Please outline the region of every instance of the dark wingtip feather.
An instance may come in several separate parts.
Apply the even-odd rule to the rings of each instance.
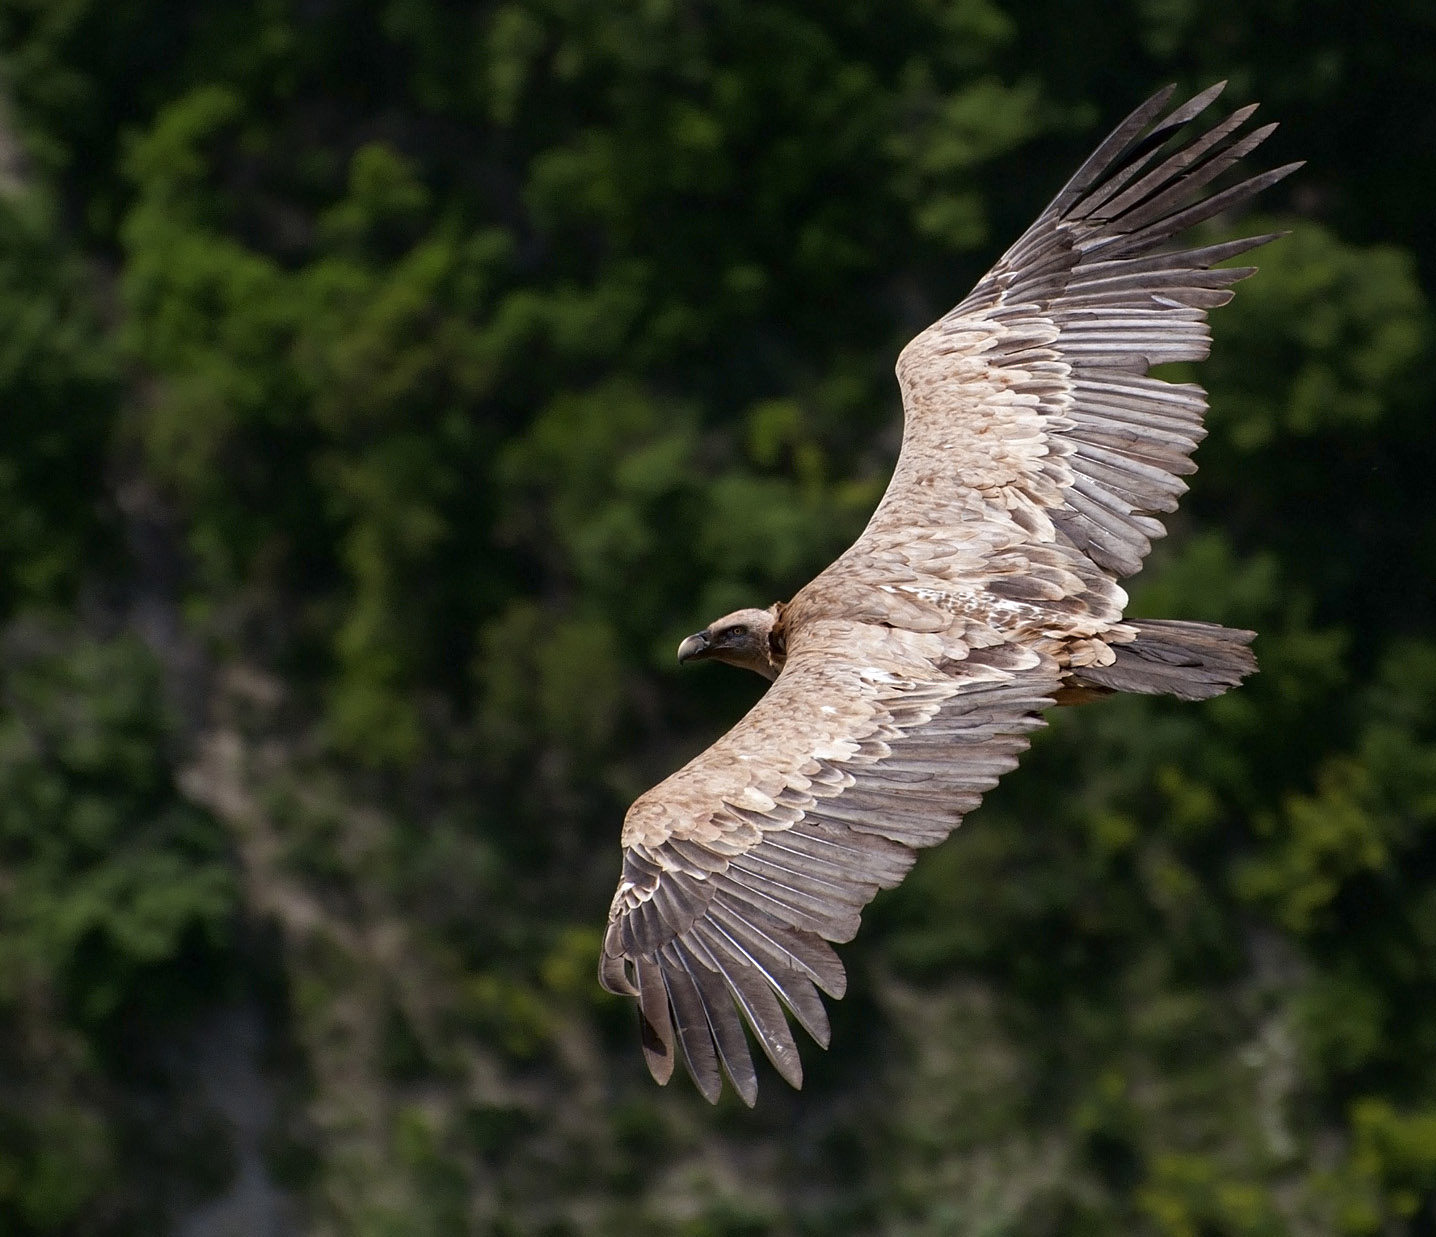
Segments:
[[[1142,148],[1161,144],[1171,133],[1185,125],[1203,111],[1224,92],[1228,82],[1224,80],[1213,84],[1176,107],[1172,112],[1156,124],[1141,140]],[[1174,83],[1158,93],[1166,102],[1175,91],[1176,87]]]
[[[622,955],[609,952],[607,939],[599,963],[598,976],[601,986],[607,991],[615,995],[630,996],[637,996],[640,992],[628,976],[625,959]],[[608,938],[613,939],[615,934],[614,929],[610,926]]]
[[[658,967],[650,960],[638,959],[633,963],[637,978],[636,992],[639,1002],[641,1040],[646,1063],[652,1076],[661,1085],[666,1084],[672,1076],[675,1061],[674,1034],[666,987],[662,981]]]
[[[1172,83],[1160,89],[1136,108],[1101,142],[1097,148],[1082,164],[1058,194],[1049,211],[1060,211],[1077,200],[1118,161],[1166,104],[1176,90],[1176,84]]]
[[[690,977],[701,999],[709,1030],[722,1068],[742,1100],[750,1109],[756,1103],[757,1089],[756,1073],[741,1020],[720,972],[709,969],[687,949],[675,941],[674,951]]]
[[[722,1091],[722,1074],[719,1066],[717,1050],[700,994],[690,975],[679,966],[660,967],[660,975],[669,995],[678,1041],[689,1073],[700,1093],[711,1103],[716,1103]]]
[[[646,1064],[653,1079],[660,1085],[666,1085],[671,1079],[675,1062],[675,1057],[671,1041],[665,1042],[649,1020],[640,1010],[639,1015],[641,1044]]]

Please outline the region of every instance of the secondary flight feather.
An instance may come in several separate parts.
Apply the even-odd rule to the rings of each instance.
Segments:
[[[787,603],[735,612],[681,643],[678,660],[721,659],[774,680],[753,709],[719,741],[632,804],[622,829],[623,863],[599,965],[603,985],[638,1000],[642,1046],[654,1079],[667,1082],[680,1055],[703,1096],[716,1101],[726,1077],[750,1106],[758,1088],[748,1033],[787,1082],[802,1085],[792,1021],[826,1047],[830,1030],[820,993],[842,997],[846,974],[831,944],[850,940],[871,897],[902,880],[920,849],[942,841],[1025,750],[1047,707],[1122,690],[1200,699],[1224,692],[1256,669],[1249,632],[1182,620],[1125,620],[1121,579],[1136,572],[1185,488],[1206,405],[1202,388],[1149,377],[1152,365],[1204,358],[1210,343],[1206,318],[1254,268],[1215,266],[1274,238],[1268,235],[1185,249],[1168,244],[1190,227],[1243,203],[1300,165],[1284,165],[1208,193],[1209,184],[1259,145],[1275,126],[1243,130],[1254,106],[1187,136],[1178,134],[1221,93],[1219,84],[1166,113],[1173,88],[1157,93],[1122,122],[961,304],[909,342],[896,363],[905,416],[902,449],[890,484],[859,540]]]

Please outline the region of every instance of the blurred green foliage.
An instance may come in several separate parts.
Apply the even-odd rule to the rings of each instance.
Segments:
[[[159,667],[149,649],[129,635],[98,641],[66,623],[28,619],[13,623],[6,634],[0,688],[0,865],[5,877],[0,909],[0,1017],[11,1076],[0,1109],[0,1216],[7,1232],[73,1232],[88,1212],[117,1210],[134,1222],[151,1210],[128,1199],[120,1181],[130,1150],[123,1146],[126,1103],[115,1089],[137,1083],[149,1052],[131,1045],[162,1033],[213,997],[221,976],[231,969],[238,895],[221,823],[178,793],[171,762],[175,730],[162,694]]]
[[[321,1234],[1149,1234],[1170,1237],[1436,1233],[1436,616],[1427,577],[1436,556],[1431,197],[1436,31],[1416,0],[1372,8],[1144,0],[1082,6],[985,0],[451,3],[447,0],[0,0],[0,1049],[0,1229],[19,1234],[160,1234],[262,1179],[293,1230]],[[748,707],[756,682],[671,667],[676,640],[722,611],[786,596],[848,544],[880,495],[899,437],[893,358],[909,336],[956,302],[1110,124],[1165,79],[1193,88],[1222,77],[1285,123],[1269,159],[1311,161],[1238,228],[1291,230],[1213,321],[1213,357],[1194,369],[1214,404],[1194,489],[1133,590],[1135,611],[1257,627],[1262,676],[1206,706],[1129,699],[1062,713],[976,818],[868,913],[829,1055],[810,1050],[801,1096],[770,1080],[755,1113],[647,1083],[628,1010],[591,981],[624,805]],[[253,1013],[258,1044],[227,1036]]]

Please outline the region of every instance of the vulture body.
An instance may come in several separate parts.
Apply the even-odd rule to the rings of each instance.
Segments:
[[[1206,404],[1202,388],[1148,377],[1154,364],[1201,359],[1208,352],[1207,310],[1224,304],[1253,267],[1214,267],[1273,238],[1267,235],[1182,250],[1166,244],[1189,227],[1244,202],[1300,165],[1276,168],[1202,196],[1210,182],[1252,151],[1276,126],[1241,133],[1251,106],[1183,140],[1170,140],[1218,96],[1219,84],[1163,115],[1173,90],[1161,91],[1122,122],[963,302],[909,343],[896,362],[906,421],[894,477],[864,532],[846,552],[786,604],[735,613],[682,642],[679,658],[729,660],[774,681],[733,730],[633,804],[622,827],[623,865],[599,965],[604,987],[638,999],[642,1046],[654,1079],[666,1083],[680,1054],[702,1095],[716,1101],[725,1075],[750,1106],[758,1088],[745,1025],[782,1078],[799,1087],[803,1075],[789,1017],[825,1046],[830,1032],[820,993],[842,997],[846,974],[830,943],[852,939],[867,901],[905,876],[918,849],[940,843],[1017,760],[1048,706],[1120,690],[1201,699],[1221,693],[1255,670],[1250,633],[1197,622],[1124,619],[1123,577],[1135,574],[1185,487]]]

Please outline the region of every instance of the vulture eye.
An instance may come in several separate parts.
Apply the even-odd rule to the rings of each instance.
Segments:
[[[746,625],[739,624],[734,626],[729,629],[728,634],[732,637],[745,637],[748,633],[748,629]]]

